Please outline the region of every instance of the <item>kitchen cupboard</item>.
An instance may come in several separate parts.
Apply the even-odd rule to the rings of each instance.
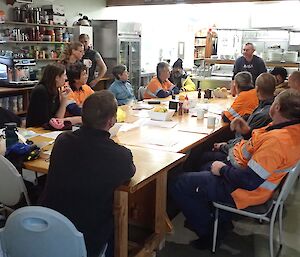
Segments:
[[[29,100],[31,92],[31,90],[34,88],[32,87],[16,88],[12,88],[0,87],[0,107],[5,108],[3,109],[8,109],[16,114],[21,116],[26,115],[29,104]]]
[[[189,4],[206,3],[210,3],[239,2],[260,2],[273,1],[271,0],[107,0],[106,2],[106,6],[124,6],[143,5],[157,5],[170,4],[185,3]]]

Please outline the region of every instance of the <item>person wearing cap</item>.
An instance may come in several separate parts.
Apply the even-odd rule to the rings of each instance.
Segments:
[[[169,80],[175,85],[182,91],[195,91],[196,89],[196,87],[194,83],[189,76],[183,69],[183,63],[182,59],[178,58],[176,62],[173,64],[172,69]]]
[[[199,249],[209,249],[212,245],[212,241],[214,209],[212,207],[212,202],[219,202],[234,206],[239,209],[244,209],[248,207],[263,204],[269,200],[286,175],[296,164],[299,160],[300,152],[300,92],[293,89],[288,89],[278,95],[275,99],[269,111],[272,121],[269,125],[252,131],[252,137],[248,140],[243,140],[234,146],[233,151],[227,155],[220,156],[217,161],[213,160],[205,164],[196,172],[188,172],[179,176],[170,184],[169,191],[171,196],[183,213],[187,220],[187,224],[194,230],[200,238],[190,244]],[[231,220],[230,215],[226,212],[220,212],[219,220],[223,227],[229,227]]]
[[[267,70],[264,62],[261,58],[256,55],[254,55],[255,50],[256,50],[253,44],[251,43],[246,43],[243,48],[243,54],[241,57],[237,58],[234,64],[232,80],[233,81],[236,74],[242,71],[247,71],[251,73],[253,79],[252,83],[255,84],[256,78],[262,73],[267,72]],[[232,86],[231,91],[231,93],[234,97],[236,94],[236,92]],[[233,82],[232,85],[233,86]]]
[[[276,81],[276,88],[274,94],[274,95],[278,95],[281,92],[289,88],[288,83],[289,82],[285,81],[287,78],[287,71],[284,67],[280,67],[276,66],[270,73],[275,77]]]
[[[228,122],[232,121],[236,117],[247,119],[254,110],[258,105],[259,103],[256,91],[252,84],[252,76],[250,72],[246,71],[242,71],[237,74],[234,79],[234,84],[235,90],[238,95],[231,106],[228,110],[222,113],[222,118],[224,122]]]

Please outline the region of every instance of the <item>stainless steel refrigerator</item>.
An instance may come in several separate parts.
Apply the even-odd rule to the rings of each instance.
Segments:
[[[100,52],[108,68],[107,75],[111,75],[113,67],[118,64],[123,64],[127,66],[129,73],[129,80],[133,87],[136,96],[137,96],[138,88],[140,87],[141,75],[141,24],[137,23],[122,23],[115,20],[92,20],[93,34],[93,43],[94,49]]]

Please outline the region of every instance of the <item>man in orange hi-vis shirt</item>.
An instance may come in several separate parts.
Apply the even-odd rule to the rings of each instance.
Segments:
[[[179,91],[180,90],[167,79],[170,77],[170,69],[169,64],[164,62],[160,62],[157,66],[157,76],[151,79],[151,80],[147,86],[144,96],[145,99],[156,98],[164,98],[172,94],[172,92],[178,95]]]
[[[222,118],[224,122],[229,122],[233,120],[234,118],[239,117],[248,118],[250,114],[254,111],[254,109],[258,106],[259,102],[256,91],[253,86],[252,83],[252,76],[250,72],[244,71],[240,72],[235,76],[234,83],[238,93],[238,95],[232,105],[229,109],[228,111],[224,111],[222,115]]]
[[[210,154],[196,172],[187,172],[177,177],[173,183],[170,183],[169,190],[171,196],[183,213],[187,220],[189,227],[194,230],[199,237],[199,239],[192,242],[193,246],[199,249],[211,249],[212,243],[212,239],[214,210],[212,207],[212,202],[219,202],[234,206],[239,209],[243,209],[248,207],[262,204],[269,200],[286,175],[300,161],[300,92],[293,89],[289,89],[277,95],[269,111],[272,121],[269,125],[252,131],[252,137],[248,140],[242,140],[233,147],[233,151],[226,154],[215,151],[214,157]],[[219,218],[222,232],[230,228],[231,222],[231,216],[226,212],[220,212]]]

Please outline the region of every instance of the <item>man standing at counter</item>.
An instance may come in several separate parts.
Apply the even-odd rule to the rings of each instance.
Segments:
[[[255,55],[254,56],[255,49],[256,50],[253,44],[251,43],[246,43],[243,48],[243,56],[239,57],[235,62],[233,71],[233,75],[232,80],[234,80],[235,75],[239,72],[243,71],[247,71],[251,73],[252,75],[253,80],[253,84],[255,84],[256,78],[262,73],[267,72],[267,70],[264,61],[259,57]],[[236,93],[233,86],[232,88],[231,86],[231,94],[235,97]]]

